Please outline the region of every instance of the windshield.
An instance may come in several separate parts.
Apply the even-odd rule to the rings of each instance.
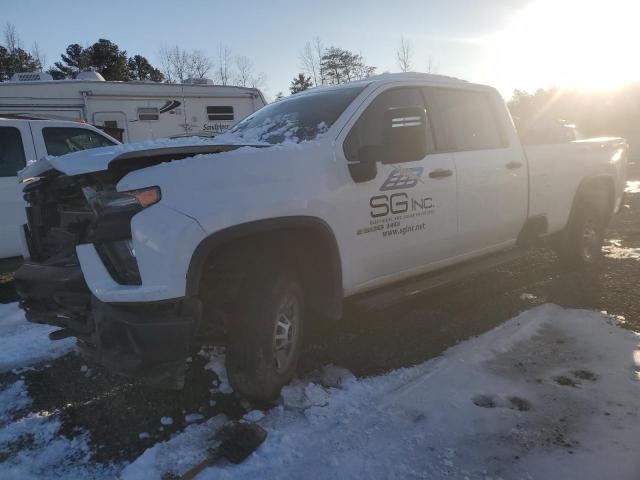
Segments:
[[[349,87],[311,93],[273,103],[263,108],[240,122],[226,133],[217,137],[218,140],[247,143],[266,143],[270,144],[297,143],[316,139],[329,129],[345,109],[367,85],[353,87]]]

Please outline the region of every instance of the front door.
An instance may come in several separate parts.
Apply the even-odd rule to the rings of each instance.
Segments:
[[[20,243],[20,230],[26,222],[25,203],[22,196],[22,185],[17,182],[17,172],[25,167],[27,160],[35,160],[35,154],[31,141],[31,135],[28,124],[21,122],[19,126],[0,126],[0,258],[4,258],[22,255]]]
[[[456,180],[453,156],[449,153],[436,153],[425,99],[419,88],[403,87],[384,90],[375,97],[351,128],[344,142],[344,153],[347,161],[356,159],[358,154],[383,143],[384,122],[389,120],[389,112],[419,108],[427,111],[426,118],[416,121],[416,117],[400,114],[390,119],[394,128],[422,128],[426,130],[427,146],[424,156],[411,161],[405,161],[395,149],[382,150],[384,159],[377,157],[377,176],[371,180],[353,183],[358,195],[357,217],[353,226],[353,238],[349,254],[355,261],[349,262],[357,271],[347,272],[361,289],[391,280],[399,279],[426,270],[430,266],[453,255],[457,232]]]

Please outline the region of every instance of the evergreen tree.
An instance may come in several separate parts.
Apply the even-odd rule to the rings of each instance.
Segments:
[[[70,44],[61,56],[61,61],[55,62],[55,67],[48,72],[57,79],[62,78],[75,78],[80,71],[92,69],[98,72],[107,80],[123,81],[134,80],[144,80],[161,81],[163,77],[159,70],[153,67],[146,58],[137,54],[129,60],[125,51],[120,49],[118,45],[106,39],[100,39],[89,47],[85,48],[78,44]]]
[[[33,56],[21,48],[16,48],[10,50],[0,45],[0,81],[5,81],[10,80],[14,73],[39,71],[42,67],[37,59],[33,58]]]
[[[321,66],[327,83],[332,84],[338,84],[365,78],[375,73],[376,67],[366,66],[361,54],[356,54],[348,50],[335,47],[330,47],[323,52],[321,59]]]
[[[127,63],[128,75],[131,80],[149,81],[160,82],[162,81],[164,77],[160,71],[152,66],[144,56],[136,55],[128,59]]]
[[[306,77],[303,73],[299,73],[298,76],[293,79],[291,83],[290,90],[291,94],[295,94],[302,91],[309,89],[314,85],[310,76]]]

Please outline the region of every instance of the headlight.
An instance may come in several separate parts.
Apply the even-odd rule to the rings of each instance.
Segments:
[[[161,192],[159,187],[155,186],[142,189],[120,192],[113,190],[96,190],[91,187],[84,187],[83,192],[91,208],[97,216],[90,238],[109,273],[116,282],[127,285],[139,285],[141,281],[140,274],[131,238],[131,219],[142,210],[158,202],[161,198]]]
[[[161,192],[159,187],[155,186],[146,188],[122,192],[111,190],[97,191],[90,187],[84,187],[83,191],[91,207],[98,216],[103,215],[124,210],[139,210],[150,206],[160,201],[161,197]]]

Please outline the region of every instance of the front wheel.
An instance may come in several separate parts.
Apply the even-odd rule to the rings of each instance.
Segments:
[[[586,202],[582,202],[574,213],[570,221],[563,244],[559,252],[562,263],[567,266],[573,268],[593,266],[599,263],[602,258],[602,247],[604,240],[605,226],[598,209],[591,206]]]
[[[293,269],[285,265],[263,265],[248,278],[243,289],[242,302],[236,324],[232,326],[227,366],[230,383],[236,392],[252,400],[269,401],[277,398],[282,387],[290,382],[295,373],[302,345],[305,314],[305,298],[303,289]]]

